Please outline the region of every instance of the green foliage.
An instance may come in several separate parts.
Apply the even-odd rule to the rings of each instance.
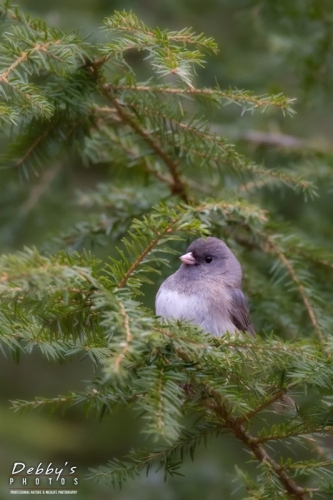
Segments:
[[[165,477],[180,474],[185,454],[193,457],[196,446],[210,436],[228,433],[243,444],[258,469],[255,483],[237,463],[238,473],[248,488],[248,498],[309,498],[332,491],[331,459],[323,460],[308,439],[332,435],[332,323],[329,279],[333,268],[333,254],[304,237],[303,233],[286,225],[265,195],[267,189],[313,197],[317,192],[312,179],[305,179],[294,169],[271,168],[242,153],[211,128],[207,110],[233,104],[240,111],[279,113],[293,117],[293,100],[279,93],[257,96],[246,90],[199,87],[196,71],[204,66],[207,55],[218,53],[215,41],[189,29],[174,31],[149,28],[132,13],[118,12],[104,21],[104,41],[82,40],[78,34],[68,34],[25,16],[6,1],[1,7],[0,110],[4,134],[12,138],[1,159],[2,165],[28,177],[41,175],[41,183],[27,204],[32,207],[49,181],[44,175],[59,161],[62,166],[68,153],[88,167],[107,165],[110,177],[95,189],[81,191],[73,202],[83,211],[82,220],[49,240],[42,249],[29,249],[0,257],[1,351],[18,360],[21,353],[29,354],[37,348],[48,360],[66,362],[78,355],[88,357],[98,374],[82,392],[70,391],[64,396],[13,401],[13,410],[68,408],[77,404],[102,416],[120,406],[131,406],[143,422],[143,432],[149,439],[148,451],[134,452],[122,461],[116,459],[91,474],[95,478],[117,485],[153,467],[164,470]],[[154,287],[169,264],[192,239],[211,233],[226,240],[243,263],[246,288],[259,332],[255,339],[239,336],[214,339],[188,324],[161,324],[144,302],[148,287]],[[280,414],[273,409],[287,401],[286,392],[296,399],[296,408],[287,407]],[[97,257],[100,247],[111,249],[113,255],[105,262]],[[304,445],[307,457],[301,461],[289,451]],[[145,76],[139,79],[137,67],[130,57],[134,52]],[[303,403],[302,395],[309,397],[313,407],[309,410]],[[93,252],[83,251],[90,245]]]

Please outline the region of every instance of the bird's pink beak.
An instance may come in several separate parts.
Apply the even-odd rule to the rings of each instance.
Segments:
[[[185,265],[194,265],[196,261],[192,253],[193,252],[188,252],[188,253],[181,256],[180,259]]]

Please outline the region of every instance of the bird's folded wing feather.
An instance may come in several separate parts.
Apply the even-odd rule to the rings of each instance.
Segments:
[[[231,308],[230,310],[231,320],[238,330],[245,332],[248,332],[252,335],[254,335],[254,329],[250,320],[249,311],[246,299],[243,293],[240,289],[232,289],[230,294],[231,298]]]

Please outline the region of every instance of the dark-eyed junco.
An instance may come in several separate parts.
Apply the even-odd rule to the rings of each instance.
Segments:
[[[210,237],[206,239],[201,238],[194,241],[188,248],[185,254],[179,258],[182,262],[179,269],[162,283],[156,297],[156,315],[168,319],[175,319],[193,322],[206,332],[218,337],[227,332],[232,333],[239,331],[247,332],[253,335],[254,330],[249,317],[249,313],[246,299],[241,289],[242,271],[239,261],[224,242],[214,237]]]
[[[162,283],[156,297],[156,315],[168,319],[175,319],[193,322],[206,332],[218,337],[227,332],[232,333],[239,331],[254,335],[254,330],[249,317],[249,312],[246,299],[241,289],[242,273],[241,265],[235,256],[224,242],[214,237],[210,237],[206,239],[197,239],[189,246],[186,253],[180,257],[182,263],[179,269]],[[286,408],[293,411],[297,408],[295,402],[287,394],[283,394],[272,404],[276,411],[280,413]]]

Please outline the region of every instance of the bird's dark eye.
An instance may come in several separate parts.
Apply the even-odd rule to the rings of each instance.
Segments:
[[[212,256],[206,256],[205,260],[207,264],[208,263],[211,263],[213,259]]]

